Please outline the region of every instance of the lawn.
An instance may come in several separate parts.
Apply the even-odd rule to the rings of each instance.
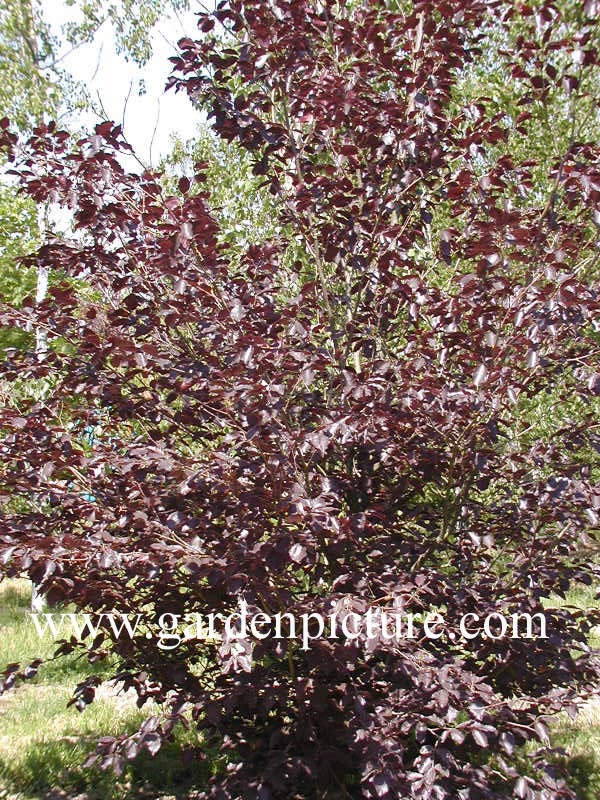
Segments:
[[[178,739],[152,759],[146,754],[132,762],[121,777],[96,769],[83,771],[81,765],[87,753],[91,752],[98,737],[136,729],[144,717],[153,711],[147,706],[138,710],[134,698],[107,686],[102,687],[97,700],[82,713],[66,705],[77,682],[90,671],[90,666],[71,656],[42,666],[34,680],[0,697],[0,800],[56,800],[70,798],[81,800],[127,800],[135,798],[183,797],[202,785],[211,766],[210,759],[185,766],[180,755],[186,745],[199,745],[192,732],[181,733]],[[565,748],[570,772],[581,800],[596,800],[600,795],[600,698],[587,706],[575,722],[560,717],[552,729],[553,745]],[[0,584],[0,667],[15,661],[25,662],[37,656],[51,656],[53,651],[51,640],[40,641],[29,616],[30,583],[24,580],[6,580]],[[566,602],[583,607],[599,604],[592,589],[583,589],[571,592]],[[591,644],[600,645],[597,637]]]
[[[98,737],[136,730],[143,719],[154,710],[147,705],[138,709],[132,696],[105,685],[98,692],[96,701],[81,712],[66,705],[76,684],[94,668],[71,655],[42,666],[34,680],[0,696],[0,800],[58,800],[63,797],[81,800],[124,800],[143,797],[173,797],[188,793],[194,785],[201,785],[206,777],[207,764],[201,762],[194,768],[182,762],[181,753],[185,745],[194,745],[193,733],[181,733],[173,744],[165,748],[153,759],[145,753],[128,766],[121,778],[99,769],[84,770],[80,767],[87,754],[93,750]],[[6,580],[0,584],[0,668],[16,660],[24,663],[37,656],[48,657],[54,653],[51,640],[40,640],[29,617],[30,583],[25,580]]]

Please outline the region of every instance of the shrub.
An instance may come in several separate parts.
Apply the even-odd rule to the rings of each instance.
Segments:
[[[68,601],[87,611],[117,610],[148,615],[235,612],[242,599],[254,610],[301,614],[379,610],[444,613],[447,628],[443,638],[322,637],[303,650],[299,641],[269,637],[237,646],[233,640],[188,639],[169,652],[149,644],[143,629],[132,640],[102,633],[85,645],[93,660],[110,651],[119,657],[121,680],[162,704],[165,716],[146,721],[137,735],[101,742],[97,759],[118,769],[142,749],[155,752],[179,722],[195,724],[224,759],[202,796],[218,798],[574,798],[548,745],[546,720],[561,709],[573,713],[598,678],[598,664],[585,639],[597,616],[565,607],[547,610],[549,638],[461,638],[458,621],[466,613],[542,613],[544,599],[577,581],[591,583],[598,521],[598,291],[596,268],[600,191],[599,147],[577,138],[577,110],[587,107],[599,57],[592,40],[597,3],[585,3],[567,20],[550,1],[520,8],[501,2],[266,2],[230,0],[198,18],[202,38],[181,40],[172,83],[209,111],[217,135],[248,150],[278,209],[277,234],[230,261],[207,198],[203,164],[179,182],[179,194],[165,197],[159,173],[126,173],[120,129],[107,122],[76,144],[52,124],[38,129],[23,148],[3,122],[3,141],[28,196],[72,209],[75,235],[43,244],[36,261],[59,276],[43,304],[4,309],[0,324],[45,326],[50,349],[43,358],[17,348],[6,352],[5,382],[48,381],[47,394],[2,410],[2,492],[23,502],[3,517],[1,541],[6,574],[28,573],[54,601]],[[511,70],[519,104],[497,113],[488,98],[463,99],[456,87],[487,57],[488,30],[513,36],[513,48],[493,52],[494,67]],[[530,177],[540,163],[511,158],[511,143],[523,137],[540,107],[571,119],[570,138],[535,185]],[[81,707],[92,701],[98,678],[91,675],[74,698]],[[102,424],[92,451],[83,444],[85,429]],[[525,412],[541,405],[549,410],[541,426]],[[24,672],[13,665],[4,673],[8,687]],[[528,741],[540,745],[526,761],[518,749]]]

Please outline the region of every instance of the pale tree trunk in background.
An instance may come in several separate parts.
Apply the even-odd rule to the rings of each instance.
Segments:
[[[43,302],[46,297],[48,289],[48,268],[37,266],[36,296],[36,304]],[[36,330],[36,353],[39,361],[43,360],[48,348],[47,343],[47,331],[39,325]],[[40,232],[43,236],[44,228],[44,221],[42,216],[40,224]]]
[[[35,17],[32,0],[21,0],[21,18],[20,33],[26,46],[25,51],[30,58],[32,70],[40,72],[40,59],[37,35],[35,25]],[[36,304],[42,303],[47,294],[49,277],[47,268],[38,266],[36,277]],[[48,349],[47,340],[47,333],[45,329],[38,325],[35,331],[35,349],[38,360],[43,360]],[[46,600],[43,594],[39,593],[36,584],[32,581],[31,604],[31,611],[40,612],[46,605]],[[47,207],[39,207],[38,212],[38,223],[41,241],[44,237],[46,225]],[[37,119],[38,125],[43,120]]]
[[[48,268],[37,266],[36,295],[36,304],[42,303],[47,294],[48,288]],[[35,332],[36,342],[36,354],[39,361],[43,360],[48,349],[47,338],[47,331],[42,327],[38,325]],[[44,595],[38,591],[36,583],[32,581],[31,602],[31,611],[40,613],[45,608],[47,603]],[[45,226],[45,214],[41,208],[38,212],[38,219],[40,230],[40,234],[43,238]]]

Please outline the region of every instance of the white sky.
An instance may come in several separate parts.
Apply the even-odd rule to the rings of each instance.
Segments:
[[[61,61],[61,66],[85,84],[95,101],[100,97],[109,118],[121,124],[126,99],[129,92],[124,119],[124,134],[144,164],[156,166],[160,158],[168,153],[172,135],[177,134],[185,138],[192,137],[202,117],[192,106],[184,92],[175,93],[173,89],[164,94],[164,87],[171,69],[168,59],[176,50],[176,42],[185,35],[195,39],[197,33],[196,18],[192,12],[179,15],[181,20],[165,18],[159,21],[153,32],[153,55],[149,63],[141,69],[116,54],[111,28],[107,25],[102,26],[92,43],[80,46]],[[55,33],[60,36],[60,25],[74,18],[75,10],[66,6],[64,0],[42,0],[43,10]],[[91,115],[87,115],[81,119],[85,127],[91,127],[99,120]],[[138,89],[140,79],[144,80],[147,94],[139,96]],[[68,44],[61,55],[69,50]]]

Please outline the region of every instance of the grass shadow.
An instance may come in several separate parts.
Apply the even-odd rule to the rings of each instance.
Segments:
[[[0,780],[3,788],[31,800],[48,800],[61,797],[91,800],[137,800],[165,795],[183,800],[192,792],[204,788],[212,770],[210,759],[202,759],[200,753],[194,753],[177,741],[166,743],[154,758],[146,753],[141,754],[133,761],[128,763],[122,776],[96,767],[83,769],[81,765],[89,753],[95,750],[95,735],[73,741],[74,737],[63,737],[59,739],[33,742],[26,747],[17,762],[0,757]]]
[[[566,760],[565,765],[569,778],[570,785],[575,791],[579,800],[597,800],[600,796],[600,761],[595,753],[573,755]]]

